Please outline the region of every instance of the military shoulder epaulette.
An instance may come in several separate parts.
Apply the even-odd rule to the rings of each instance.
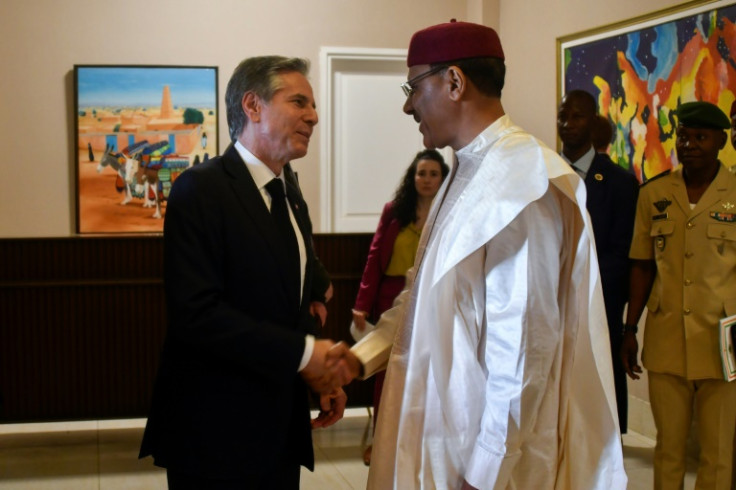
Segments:
[[[650,178],[639,187],[642,187],[660,178],[670,174],[671,173],[671,169],[669,169],[665,171]]]

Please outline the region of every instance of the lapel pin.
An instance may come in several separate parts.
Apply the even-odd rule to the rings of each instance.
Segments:
[[[598,173],[597,172],[594,176],[595,180],[600,181],[604,180],[602,174]]]

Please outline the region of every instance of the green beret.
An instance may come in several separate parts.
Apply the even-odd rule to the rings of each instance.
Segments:
[[[676,111],[680,125],[687,127],[697,128],[718,129],[731,129],[731,124],[729,119],[726,115],[718,106],[708,102],[697,101],[685,103],[679,106]]]

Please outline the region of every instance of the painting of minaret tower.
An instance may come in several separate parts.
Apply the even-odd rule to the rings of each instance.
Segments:
[[[173,107],[171,97],[170,89],[168,85],[164,85],[163,90],[161,105],[160,114],[160,119],[172,119],[174,116]]]
[[[209,155],[218,154],[217,67],[77,65],[74,72],[75,98],[77,192],[78,204],[77,233],[100,233],[161,232],[167,192],[177,175]],[[155,212],[145,208],[151,195],[159,197]],[[137,188],[145,184],[144,174],[153,190],[147,193]]]

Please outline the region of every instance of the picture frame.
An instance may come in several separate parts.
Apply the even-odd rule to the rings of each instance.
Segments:
[[[676,124],[675,110],[681,103],[699,100],[715,103],[728,116],[736,95],[736,2],[732,0],[698,0],[617,23],[557,38],[558,100],[570,90],[581,89],[593,94],[598,102],[599,113],[608,119],[614,129],[609,154],[614,162],[635,175],[642,183],[676,166],[675,140]],[[729,165],[736,160],[736,152],[730,143],[720,152],[720,160]]]
[[[218,120],[218,68],[213,66],[135,65],[74,65],[74,132],[76,191],[76,233],[81,234],[162,233],[167,198],[171,185],[181,172],[218,154],[219,129]]]

